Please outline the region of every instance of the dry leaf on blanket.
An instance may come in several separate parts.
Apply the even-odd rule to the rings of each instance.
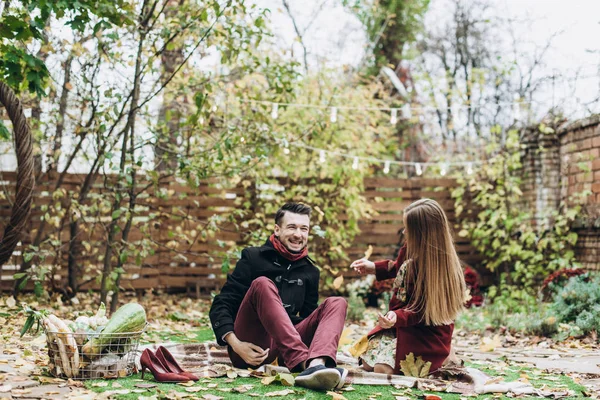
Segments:
[[[213,364],[215,365],[205,366],[194,372],[197,376],[204,378],[215,378],[225,376],[227,372],[231,367],[225,365],[219,364]]]
[[[486,337],[482,338],[482,343],[480,346],[480,350],[484,352],[489,352],[493,351],[497,348],[502,346],[501,340],[500,336],[497,334],[492,338]]]
[[[233,379],[237,377],[238,375],[236,371],[232,369],[231,369],[226,372],[228,378]]]
[[[264,385],[269,385],[274,382],[276,381],[277,377],[276,375],[272,376],[268,376],[261,379],[261,383]]]
[[[284,386],[294,386],[295,382],[295,380],[294,376],[288,373],[281,373],[277,375],[279,375],[280,381]]]
[[[344,328],[339,341],[339,345],[341,346],[346,345],[352,343],[352,340],[350,336],[353,332],[353,330],[351,327],[348,327]]]
[[[364,335],[356,342],[355,342],[349,350],[350,354],[354,357],[357,358],[361,355],[365,353],[368,347],[368,336]]]
[[[405,360],[400,362],[401,370],[405,376],[418,377],[425,377],[429,375],[429,371],[431,366],[431,362],[424,362],[421,356],[420,356],[415,360],[414,354],[412,352],[407,355]]]
[[[332,400],[347,400],[344,396],[338,393],[332,391],[328,391],[326,394],[330,396],[332,396]]]
[[[425,390],[432,391],[440,392],[442,391],[446,391],[449,385],[446,382],[433,380],[419,380],[417,383],[417,388],[420,390],[427,391]]]
[[[486,385],[494,384],[498,383],[503,382],[504,378],[502,377],[495,377],[493,378],[488,380],[483,384]]]

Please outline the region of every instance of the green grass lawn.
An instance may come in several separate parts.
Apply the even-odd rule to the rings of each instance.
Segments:
[[[324,393],[296,387],[283,386],[280,382],[275,382],[269,385],[263,385],[259,378],[239,378],[232,379],[224,378],[202,379],[191,386],[186,386],[170,383],[156,383],[149,372],[142,381],[140,373],[113,381],[99,380],[86,381],[86,387],[97,392],[114,391],[121,391],[114,394],[114,399],[125,400],[131,400],[155,395],[159,398],[178,398],[176,394],[188,395],[192,398],[202,398],[204,394],[209,394],[227,399],[246,399],[251,396],[262,398],[271,397],[270,393],[291,389],[295,393],[288,393],[284,397],[294,399],[332,399],[331,395]],[[514,366],[510,366],[499,371],[492,368],[486,367],[484,363],[468,363],[468,365],[479,369],[492,376],[501,376],[507,381],[514,381],[520,378],[527,378],[537,389],[546,385],[553,388],[570,389],[576,393],[568,399],[584,399],[584,387],[575,383],[572,379],[564,375],[549,375],[537,369]],[[397,395],[412,398],[420,398],[424,394],[436,394],[445,399],[460,400],[463,395],[440,392],[426,392],[416,389],[397,389],[389,385],[374,386],[370,385],[355,385],[352,391],[342,391],[342,395],[348,400],[357,399],[395,399]],[[486,394],[471,398],[476,399],[507,399],[511,397]],[[246,385],[247,392],[242,393],[236,392],[236,388],[242,388]],[[143,386],[148,384],[157,385],[149,388]],[[276,398],[282,396],[272,396]]]
[[[265,398],[277,398],[282,396],[273,396],[269,393],[290,389],[294,392],[286,394],[285,398],[296,399],[331,399],[332,395],[297,387],[283,386],[279,381],[264,386],[258,378],[239,378],[232,379],[224,378],[203,379],[191,386],[186,386],[170,383],[157,383],[149,372],[144,381],[140,373],[113,381],[101,380],[86,381],[86,387],[97,392],[114,391],[114,399],[127,400],[155,396],[169,399],[187,395],[191,398],[200,398],[204,395],[209,394],[227,399],[246,399],[250,397]],[[584,399],[584,387],[575,383],[572,379],[564,375],[551,375],[537,369],[515,365],[500,368],[488,362],[467,362],[467,365],[479,369],[492,377],[501,376],[506,382],[526,378],[537,388],[548,387],[573,390],[576,395],[569,399]],[[445,399],[461,400],[462,395],[440,392],[426,392],[416,389],[397,389],[389,385],[376,386],[370,385],[355,385],[352,390],[340,392],[347,399],[395,399],[397,395],[412,398],[420,398],[425,393],[438,395]],[[186,332],[172,331],[156,331],[143,338],[141,342],[162,342],[195,343],[215,340],[212,330],[207,327],[196,327]],[[476,396],[472,399],[507,399],[510,397],[491,394]],[[235,390],[239,388],[246,391],[242,393]],[[143,387],[150,384],[154,387]]]

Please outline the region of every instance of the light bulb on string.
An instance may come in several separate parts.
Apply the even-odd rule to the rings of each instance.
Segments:
[[[394,108],[391,111],[390,123],[393,125],[395,125],[397,122],[397,113],[398,109]]]
[[[384,167],[383,172],[385,173],[383,174],[388,174],[390,170],[390,162],[388,161],[386,161]]]
[[[445,176],[447,173],[447,165],[444,163],[443,162],[440,166],[440,174],[441,176]]]
[[[473,173],[472,163],[468,162],[470,163],[467,164],[466,171],[468,175],[472,175]]]
[[[354,157],[353,163],[352,165],[352,169],[358,169],[359,165],[359,162],[358,157]]]
[[[271,113],[271,118],[273,119],[277,119],[278,117],[278,103],[273,103]]]
[[[412,116],[411,108],[409,103],[406,103],[402,108],[402,115],[404,119],[410,119]]]
[[[520,96],[516,94],[514,97],[513,110],[513,118],[515,121],[519,121],[521,117],[520,110]]]
[[[319,161],[320,163],[324,163],[326,160],[326,155],[324,150],[321,150],[319,156]]]
[[[283,149],[283,153],[286,155],[290,154],[289,144],[288,140],[284,138],[283,140],[282,138],[282,143],[284,148]]]
[[[421,176],[423,172],[422,167],[420,163],[416,163],[415,166],[415,171],[418,176]]]
[[[332,107],[330,113],[330,121],[333,123],[337,122],[337,109],[336,107]]]

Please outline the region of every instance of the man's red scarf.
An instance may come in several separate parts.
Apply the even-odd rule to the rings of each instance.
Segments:
[[[269,239],[271,243],[272,243],[274,247],[282,256],[288,260],[293,262],[305,257],[308,255],[308,250],[306,246],[301,252],[295,253],[292,252],[287,249],[275,234],[272,234]]]

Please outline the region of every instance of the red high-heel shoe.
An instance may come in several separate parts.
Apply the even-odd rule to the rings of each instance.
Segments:
[[[146,370],[150,370],[156,381],[161,382],[186,382],[191,379],[186,375],[179,374],[168,371],[168,370],[156,356],[156,355],[149,350],[150,349],[145,349],[142,354],[140,361],[142,372],[142,380]]]
[[[163,346],[159,346],[156,351],[155,355],[167,369],[171,372],[177,373],[183,375],[188,376],[190,380],[196,381],[200,379],[193,374],[184,370],[180,366],[172,354]]]

